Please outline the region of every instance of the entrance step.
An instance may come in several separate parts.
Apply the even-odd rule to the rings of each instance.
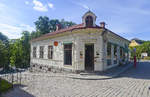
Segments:
[[[92,72],[87,72],[89,73],[84,72],[79,74],[82,75],[96,75],[96,73]]]

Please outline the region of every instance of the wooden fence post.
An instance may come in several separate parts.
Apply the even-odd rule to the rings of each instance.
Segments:
[[[20,72],[20,86],[21,84],[21,70]]]
[[[12,89],[13,87],[14,78],[13,73],[12,74]]]
[[[0,88],[1,86],[1,76],[0,78]],[[1,92],[0,90],[0,94],[1,96]]]

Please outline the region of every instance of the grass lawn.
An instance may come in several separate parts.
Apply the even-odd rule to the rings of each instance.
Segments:
[[[12,88],[12,84],[7,81],[3,79],[1,79],[0,84],[0,92],[3,93],[7,91]]]

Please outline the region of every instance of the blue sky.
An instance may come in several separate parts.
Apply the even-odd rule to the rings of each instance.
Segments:
[[[131,39],[136,37],[137,38],[145,40],[150,40],[150,25],[149,27],[150,21],[150,4],[149,0],[0,0],[0,32],[1,32],[6,35],[11,39],[15,38],[19,38],[21,36],[21,32],[24,30],[32,31],[35,30],[34,22],[36,21],[39,16],[47,16],[51,19],[62,19],[64,18],[65,20],[72,21],[78,24],[82,22],[81,18],[86,11],[90,8],[97,16],[97,24],[98,26],[100,22],[105,21],[107,25],[106,27],[113,31],[114,32],[130,40]]]

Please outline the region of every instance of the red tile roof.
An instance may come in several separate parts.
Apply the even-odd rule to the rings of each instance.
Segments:
[[[61,29],[57,31],[51,32],[43,35],[37,38],[31,40],[31,43],[33,41],[44,40],[44,39],[49,37],[50,36],[51,36],[62,33],[69,31],[71,31],[77,29],[84,29],[88,28],[84,26],[84,23],[76,25],[75,25],[68,28]],[[128,41],[130,41],[117,34],[106,28],[105,27],[106,30],[116,35],[117,36],[126,40]],[[95,28],[99,29],[103,28],[97,25],[95,26],[97,27],[87,27],[90,28]]]
[[[41,36],[37,38],[30,40],[32,41],[36,41],[41,40],[48,37],[49,36],[55,35],[61,33],[68,32],[66,31],[71,31],[77,29],[84,29],[88,27],[84,27],[84,26],[83,22],[82,24],[75,25],[68,28],[61,29],[57,31],[48,33]],[[92,28],[102,28],[96,25],[96,27],[89,27]]]

